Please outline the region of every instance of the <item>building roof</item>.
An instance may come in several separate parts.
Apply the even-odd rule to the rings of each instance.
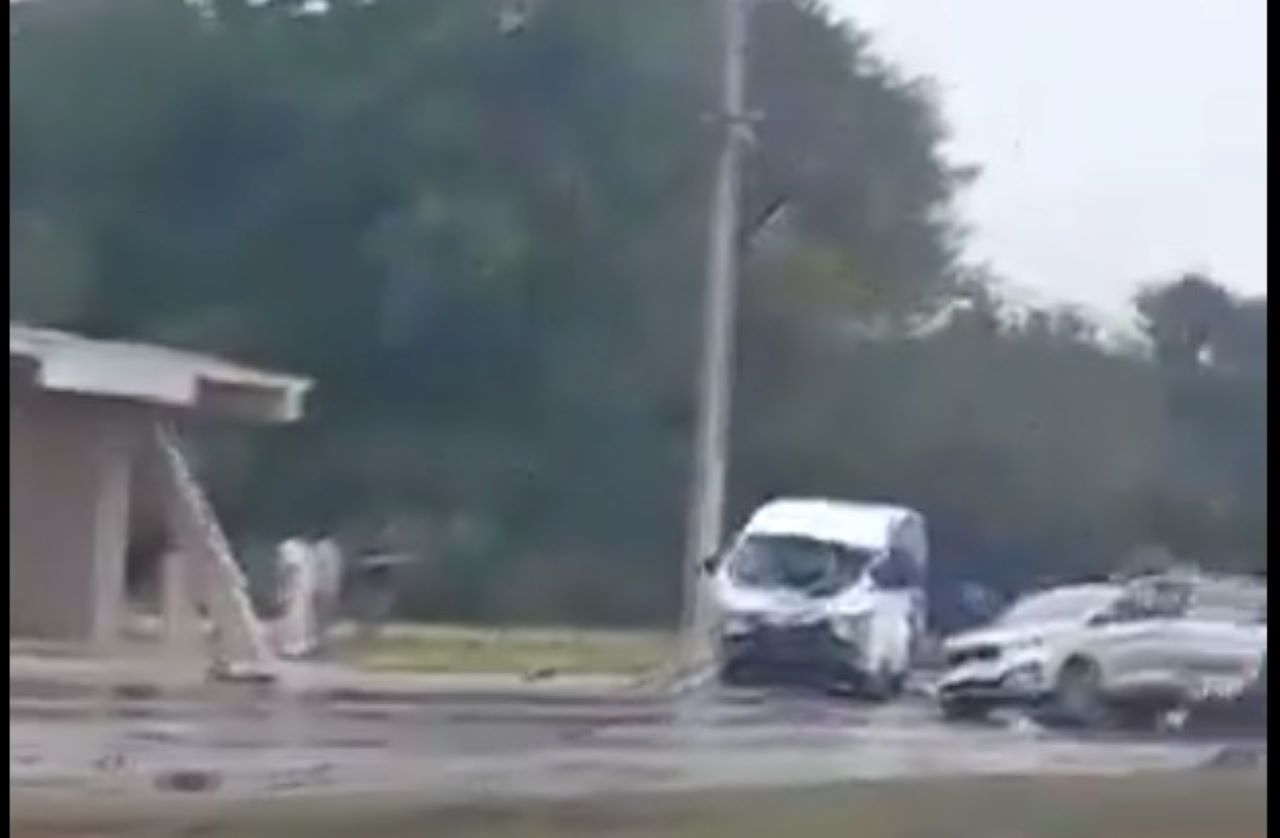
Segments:
[[[262,422],[292,422],[302,417],[305,396],[313,384],[309,379],[253,369],[212,356],[141,343],[100,340],[54,330],[30,327],[10,322],[11,376],[15,361],[29,366],[32,384],[43,391],[126,400]]]

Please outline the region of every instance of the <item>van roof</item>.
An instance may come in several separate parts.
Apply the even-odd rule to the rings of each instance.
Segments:
[[[808,499],[796,498],[771,501],[758,509],[750,518],[743,530],[744,535],[801,536],[866,549],[886,548],[896,528],[909,521],[921,521],[919,513],[905,507],[883,504],[858,503],[825,499]]]

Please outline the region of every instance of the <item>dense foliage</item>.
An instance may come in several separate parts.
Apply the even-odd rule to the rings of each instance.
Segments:
[[[710,4],[676,0],[604,3],[597,0],[331,0],[322,14],[305,2],[232,0],[45,0],[11,7],[10,304],[17,318],[98,333],[168,341],[305,372],[321,382],[304,426],[264,434],[206,437],[210,474],[228,523],[246,543],[313,526],[339,528],[355,547],[381,530],[423,557],[405,587],[410,612],[445,618],[649,621],[674,615],[687,486],[697,322],[713,127],[715,31]],[[815,1],[761,3],[752,21],[751,105],[763,114],[747,164],[744,280],[732,488],[733,517],[776,493],[894,499],[922,508],[933,523],[939,589],[962,577],[1013,586],[1046,576],[1111,568],[1138,546],[1159,545],[1206,564],[1266,567],[1266,299],[1237,299],[1203,276],[1153,286],[1136,303],[1152,351],[1103,345],[1086,320],[1064,311],[1012,315],[960,259],[963,237],[951,201],[975,174],[941,155],[945,132],[929,88],[877,60],[862,33],[834,24]]]

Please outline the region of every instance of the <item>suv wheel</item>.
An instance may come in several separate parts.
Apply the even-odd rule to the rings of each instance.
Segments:
[[[1101,673],[1096,663],[1084,658],[1073,658],[1064,665],[1059,673],[1049,708],[1049,721],[1076,727],[1090,727],[1102,723],[1107,715],[1101,688]]]

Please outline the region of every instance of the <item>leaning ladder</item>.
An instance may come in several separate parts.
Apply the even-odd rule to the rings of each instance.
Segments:
[[[235,560],[230,546],[209,502],[191,469],[175,430],[167,424],[157,424],[156,441],[167,489],[164,493],[166,514],[183,561],[194,574],[195,598],[206,608],[213,627],[215,671],[224,675],[245,674],[254,678],[269,675],[275,658],[262,626],[252,608],[245,577]]]

